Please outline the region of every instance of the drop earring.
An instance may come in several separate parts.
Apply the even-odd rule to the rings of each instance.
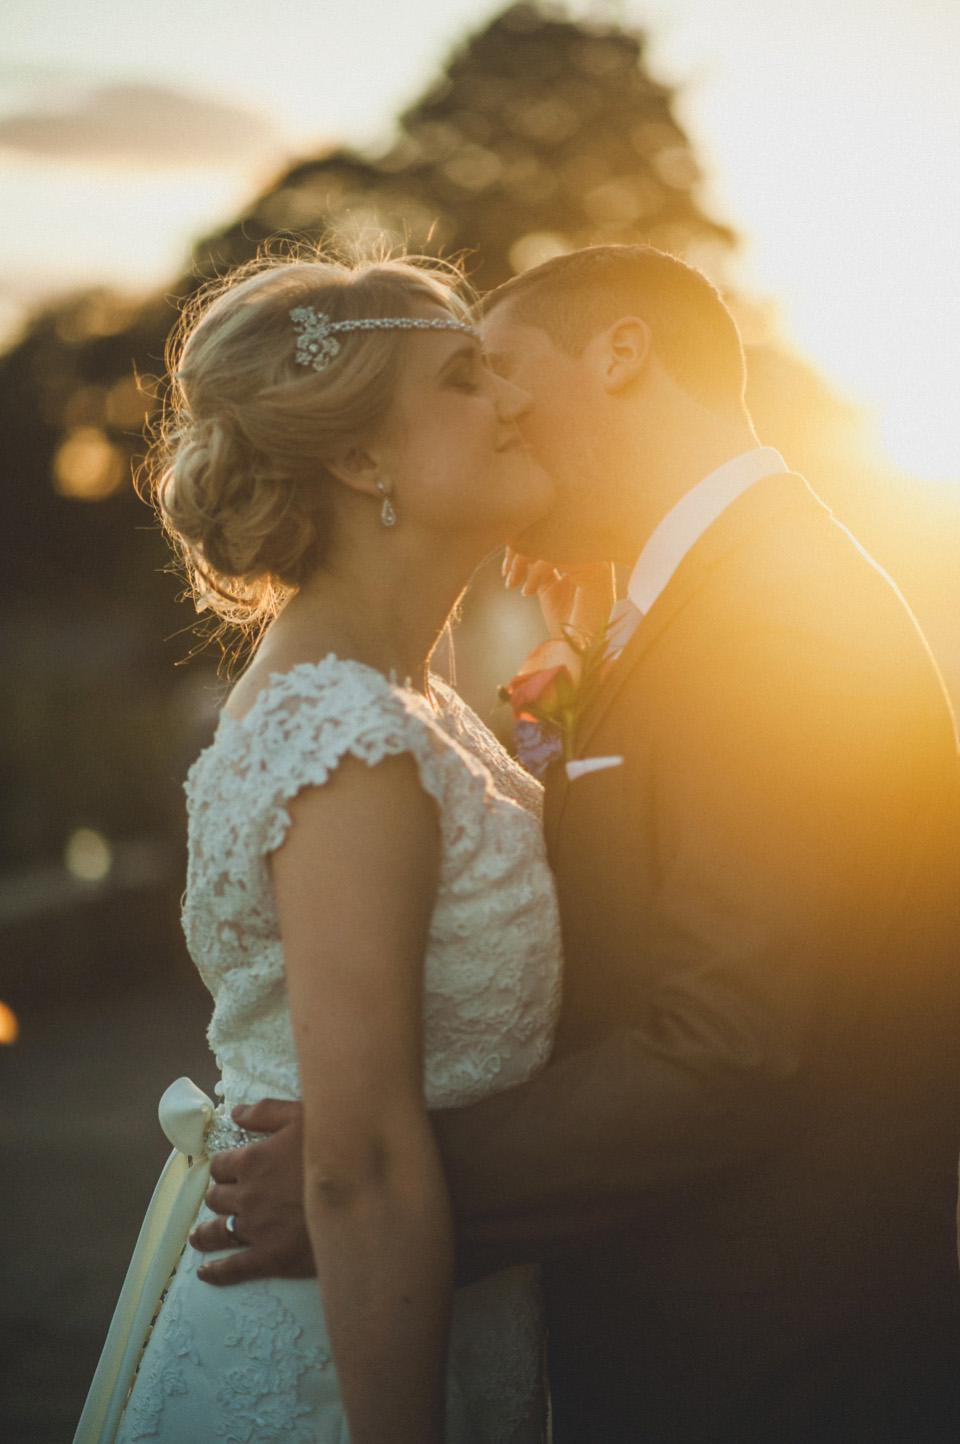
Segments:
[[[396,524],[397,516],[383,481],[379,478],[376,482],[377,488],[383,498],[380,513],[381,524],[385,527],[391,527]]]

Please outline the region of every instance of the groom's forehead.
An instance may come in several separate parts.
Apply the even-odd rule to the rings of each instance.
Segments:
[[[503,374],[526,357],[539,352],[550,345],[550,338],[541,328],[513,316],[508,304],[496,308],[481,320],[479,327],[488,361],[492,368]]]
[[[510,314],[508,307],[502,305],[480,319],[479,328],[488,355],[494,352],[508,354],[512,348],[511,341],[515,339],[517,327]]]

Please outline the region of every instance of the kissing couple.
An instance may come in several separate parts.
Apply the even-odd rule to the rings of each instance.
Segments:
[[[221,1073],[218,1108],[182,1079],[160,1107],[175,1150],[149,1212],[76,1440],[200,1444],[542,1444],[668,1444],[955,1444],[960,1428],[960,1301],[953,1236],[960,1115],[960,766],[952,714],[928,648],[898,590],[776,451],[759,445],[745,406],[742,341],[718,292],[692,267],[648,247],[601,246],[564,255],[517,276],[470,310],[448,270],[424,263],[257,262],[207,293],[173,345],[171,403],[153,464],[155,501],[202,603],[260,638],[187,782],[190,858],[183,919],[191,953],[215,1001],[209,1036]],[[543,789],[429,667],[431,651],[477,563],[508,542],[508,582],[539,593],[555,639],[510,688],[525,737],[546,767]],[[630,579],[614,605],[610,563]]]

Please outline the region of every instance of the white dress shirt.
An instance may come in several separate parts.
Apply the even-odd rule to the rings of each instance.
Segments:
[[[626,599],[616,603],[610,615],[608,657],[618,655],[643,616],[649,611],[684,558],[707,529],[738,496],[764,477],[789,470],[780,453],[771,447],[760,447],[741,454],[712,471],[681,497],[659,523],[644,546],[630,575]]]

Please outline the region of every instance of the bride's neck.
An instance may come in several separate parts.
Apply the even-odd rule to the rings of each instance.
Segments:
[[[465,582],[459,577],[443,576],[440,567],[414,580],[404,568],[387,566],[362,575],[335,566],[318,570],[289,601],[265,635],[257,656],[274,670],[284,670],[295,661],[284,663],[284,659],[318,660],[329,652],[365,663],[386,675],[408,680],[426,693],[429,657]]]

